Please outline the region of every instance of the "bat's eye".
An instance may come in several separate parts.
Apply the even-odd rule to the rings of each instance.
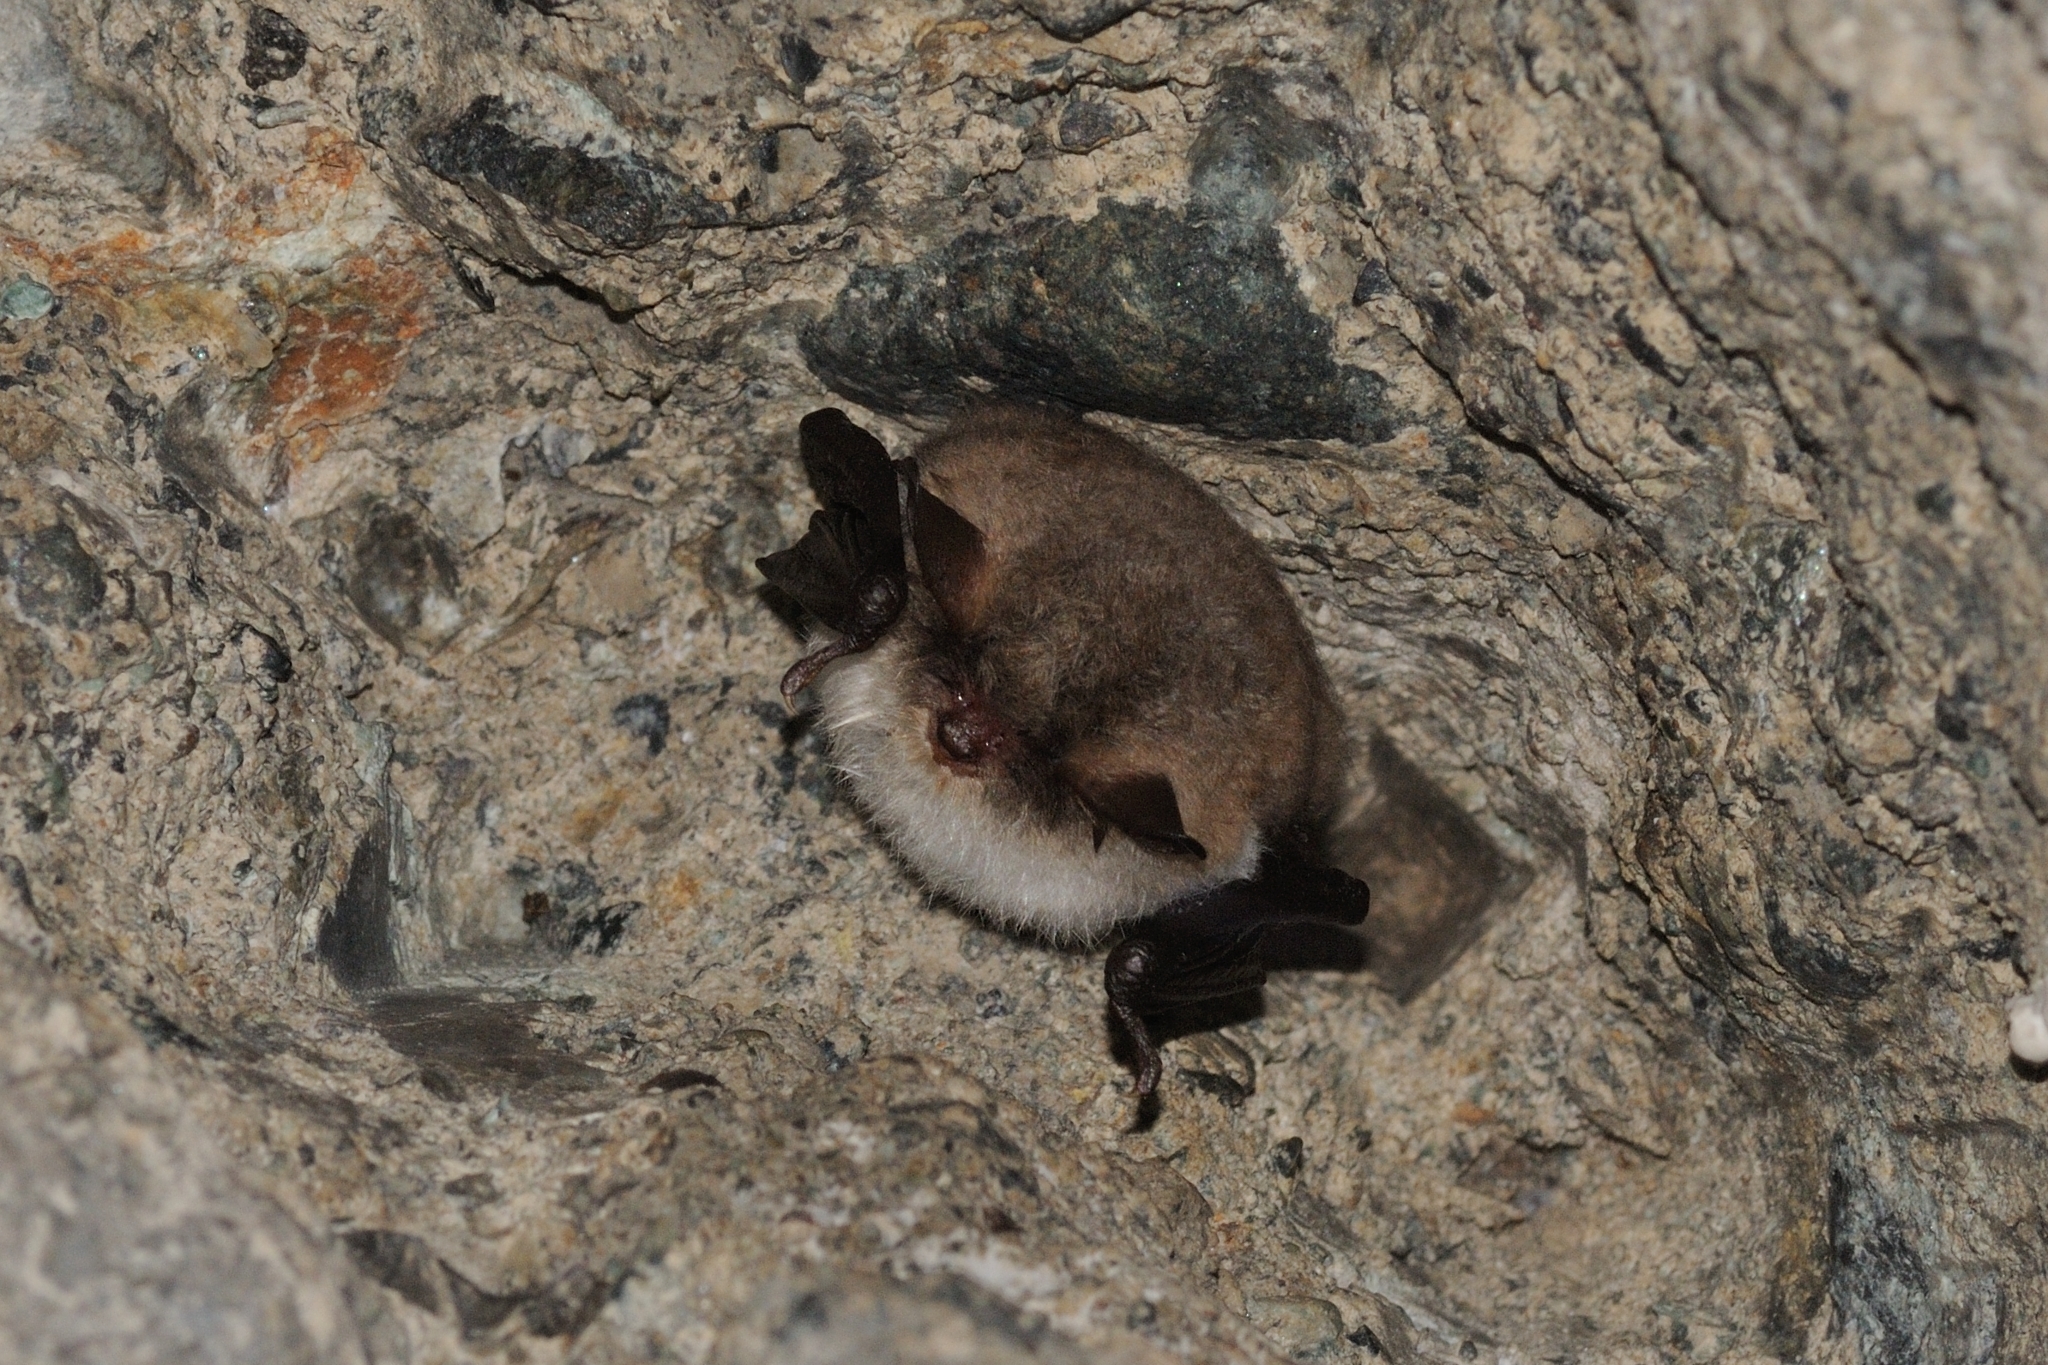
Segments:
[[[938,742],[955,760],[965,763],[978,763],[985,755],[986,737],[972,715],[964,711],[949,711],[940,715],[936,720],[935,731]]]
[[[956,767],[978,766],[997,758],[1009,741],[1010,734],[999,718],[976,696],[955,691],[952,701],[934,713],[931,737],[934,755],[941,763]]]

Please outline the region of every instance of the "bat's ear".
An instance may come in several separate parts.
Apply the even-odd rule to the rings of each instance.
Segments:
[[[1171,856],[1206,858],[1206,848],[1185,831],[1171,780],[1162,774],[1096,776],[1083,767],[1071,764],[1062,767],[1062,776],[1100,826],[1113,826],[1146,849]]]
[[[979,528],[920,484],[913,496],[912,539],[916,552],[918,571],[952,627],[964,633],[976,625],[986,604],[989,570],[985,540]]]
[[[825,507],[848,507],[862,513],[874,545],[870,556],[879,560],[877,567],[893,567],[901,564],[901,532],[897,472],[881,442],[835,407],[812,412],[799,423],[800,456],[812,487]]]

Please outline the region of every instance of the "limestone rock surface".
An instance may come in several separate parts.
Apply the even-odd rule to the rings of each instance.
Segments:
[[[2048,1358],[2048,1088],[2007,1046],[2006,1004],[2048,973],[2048,411],[2048,19],[2034,3],[1706,0],[1158,0],[615,0],[0,0],[0,1228],[0,1354],[25,1360],[678,1361],[2020,1362]],[[1158,1113],[1136,1114],[1102,1017],[1096,952],[1004,937],[923,893],[850,806],[818,734],[775,693],[798,643],[751,566],[808,518],[794,429],[814,406],[844,405],[899,452],[987,392],[1069,405],[1188,469],[1271,549],[1324,651],[1356,735],[1355,781],[1332,845],[1376,892],[1360,939],[1283,946],[1264,996],[1179,1020]]]

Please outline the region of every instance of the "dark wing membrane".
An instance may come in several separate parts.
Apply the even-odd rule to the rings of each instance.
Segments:
[[[814,512],[808,531],[796,544],[755,561],[766,581],[781,589],[827,626],[844,634],[854,630],[858,617],[857,589],[873,553],[862,513],[840,505]]]
[[[866,522],[875,559],[861,567],[873,571],[901,573],[904,564],[897,473],[881,441],[852,422],[842,410],[831,408],[810,413],[799,425],[800,455],[812,487],[826,508],[843,507],[859,512]]]
[[[1311,865],[1268,853],[1254,877],[1217,886],[1175,902],[1141,924],[1145,932],[1193,944],[1238,941],[1246,932],[1284,924],[1320,923],[1351,927],[1363,921],[1369,908],[1370,893],[1364,883],[1339,869]]]
[[[1253,884],[1270,907],[1270,923],[1322,923],[1349,927],[1361,923],[1370,909],[1370,892],[1365,882],[1337,868],[1310,864],[1270,854],[1262,863],[1259,875]]]

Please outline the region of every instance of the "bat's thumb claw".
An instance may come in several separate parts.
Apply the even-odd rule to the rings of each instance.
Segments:
[[[809,684],[816,669],[812,662],[815,656],[807,655],[789,668],[780,680],[779,691],[786,709],[793,715],[800,710],[797,699]]]

